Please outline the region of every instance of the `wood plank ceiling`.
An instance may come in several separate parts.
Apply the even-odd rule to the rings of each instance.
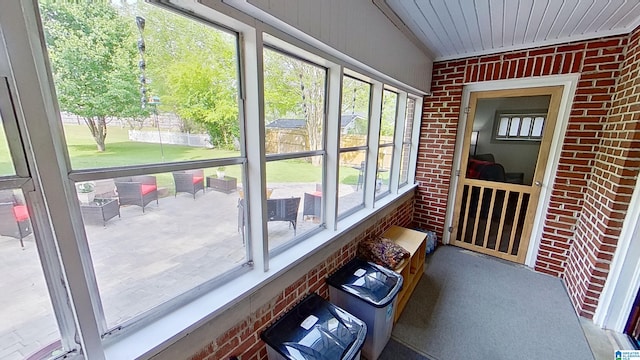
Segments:
[[[628,33],[640,25],[640,0],[372,0],[402,30],[410,33],[435,60],[446,60],[540,46]]]

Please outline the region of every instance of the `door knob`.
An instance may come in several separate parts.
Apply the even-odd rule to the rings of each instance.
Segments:
[[[542,186],[542,182],[538,181],[535,181],[534,185],[540,187]]]

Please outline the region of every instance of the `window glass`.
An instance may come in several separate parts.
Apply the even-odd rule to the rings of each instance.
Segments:
[[[500,120],[498,131],[498,135],[501,136],[506,136],[508,131],[509,125],[509,118],[507,117],[501,117]]]
[[[97,2],[89,6],[81,2],[64,2],[42,1],[39,6],[71,164],[74,169],[97,168],[235,156],[239,148],[237,36],[202,23],[141,2]]]
[[[346,151],[340,153],[340,162],[338,188],[338,216],[346,213],[355,208],[363,207],[364,201],[364,191],[366,167],[366,150],[359,150],[357,151]]]
[[[509,132],[509,136],[513,137],[518,135],[520,123],[520,117],[512,117],[511,120]]]
[[[0,176],[13,175],[16,173],[7,141],[7,139],[4,127],[4,122],[0,113],[0,121],[2,122],[2,126],[0,126]]]
[[[326,83],[326,69],[286,55],[274,50],[264,49],[264,92],[265,114],[265,145],[267,154],[279,154],[323,150],[323,138]]]
[[[402,184],[406,184],[408,181],[409,159],[410,155],[411,145],[410,143],[406,143],[402,145],[402,150],[400,168],[400,177],[399,182],[402,186]]]
[[[412,136],[415,111],[416,103],[414,98],[408,97],[407,100],[406,112],[404,128],[404,132],[402,149],[400,165],[400,174],[399,183],[401,186],[407,183],[408,179],[409,159],[411,147],[411,140]]]
[[[532,134],[530,134],[534,137],[541,137],[545,119],[542,117],[536,117],[534,123],[532,130]]]
[[[369,114],[371,90],[371,85],[367,83],[348,76],[343,76],[342,101],[341,123],[340,138],[340,148],[363,146],[367,146],[367,137],[369,126]]]
[[[2,282],[0,286],[0,329],[1,358],[22,359],[35,352],[51,344],[52,351],[58,348],[60,336],[46,284],[31,226],[30,215],[27,210],[22,192],[16,189],[0,190],[0,251],[2,259]]]
[[[269,252],[291,242],[296,238],[300,238],[310,231],[319,228],[323,222],[323,205],[322,168],[323,170],[322,155],[302,158],[266,162],[267,185],[267,217]]]
[[[523,117],[521,126],[519,136],[524,137],[529,136],[530,130],[531,130],[531,126],[532,118],[530,117]]]
[[[545,116],[537,115],[508,115],[502,114],[498,116],[499,120],[495,138],[498,140],[520,140],[539,141],[542,135],[542,131],[544,126]]]
[[[376,180],[376,192],[383,193],[387,192],[389,189],[389,183],[390,175],[391,163],[393,152],[393,146],[385,146],[379,148],[378,155],[377,177]]]
[[[393,143],[393,139],[394,135],[396,119],[397,109],[398,94],[394,92],[388,90],[384,90],[383,94],[382,113],[381,117],[380,140],[380,144],[386,144]]]
[[[241,164],[223,167],[199,169],[76,183],[77,193],[108,328],[117,325],[246,262],[245,233],[242,219],[238,214],[243,175]]]

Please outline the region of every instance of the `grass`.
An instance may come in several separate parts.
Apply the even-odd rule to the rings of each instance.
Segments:
[[[109,127],[106,139],[106,148],[105,152],[99,152],[88,128],[84,125],[76,125],[64,124],[64,130],[72,169],[82,169],[162,163],[163,159],[161,149],[159,144],[133,142],[128,140],[128,128]],[[267,182],[276,183],[296,182],[301,183],[310,183],[319,182],[322,177],[322,168],[301,160],[270,161],[267,165]],[[234,151],[164,144],[162,148],[165,162],[196,160],[235,157],[241,153]],[[10,157],[4,131],[0,125],[0,175],[15,174]],[[358,170],[350,167],[340,167],[340,183],[356,185],[358,177]],[[170,173],[157,174],[158,185],[173,189],[173,179]],[[241,182],[241,165],[226,166],[225,172],[227,176],[235,177]],[[205,175],[215,175],[215,169],[205,169]]]

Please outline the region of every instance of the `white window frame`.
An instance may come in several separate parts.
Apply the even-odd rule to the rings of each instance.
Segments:
[[[180,9],[175,5],[167,5],[180,12],[194,13],[240,32],[241,112],[244,116],[245,132],[246,158],[205,160],[196,164],[175,164],[117,168],[104,172],[95,169],[71,171],[62,146],[61,135],[55,125],[58,120],[50,72],[45,60],[46,56],[33,1],[19,0],[4,5],[0,20],[4,38],[7,42],[18,97],[23,114],[25,130],[32,142],[39,146],[33,153],[40,177],[36,179],[47,199],[46,203],[36,196],[32,203],[36,213],[48,207],[57,208],[46,227],[51,229],[51,240],[43,237],[52,246],[58,245],[59,254],[51,254],[52,261],[42,261],[48,284],[52,289],[54,303],[58,292],[69,295],[73,307],[67,310],[55,306],[56,317],[62,318],[63,341],[72,345],[68,349],[86,354],[93,359],[148,357],[163,349],[164,344],[170,344],[192,332],[205,322],[222,315],[231,325],[247,313],[224,313],[229,307],[251,297],[258,288],[262,289],[261,298],[269,299],[269,292],[280,291],[266,286],[295,265],[312,256],[363,220],[375,215],[381,209],[413,190],[406,185],[400,193],[397,186],[399,155],[395,150],[390,177],[389,195],[376,200],[375,186],[377,161],[367,161],[365,207],[336,222],[337,199],[327,196],[325,207],[326,228],[270,258],[267,248],[264,215],[265,184],[264,119],[262,76],[262,57],[263,41],[329,69],[326,99],[324,167],[323,183],[326,189],[336,189],[339,158],[339,124],[342,75],[346,66],[352,66],[358,71],[371,77],[372,91],[367,159],[377,159],[383,89],[385,85],[377,75],[371,73],[359,63],[349,64],[248,16],[214,4],[210,5],[221,13],[198,3],[179,2]],[[99,316],[99,303],[92,272],[86,257],[87,246],[72,182],[112,177],[234,164],[241,164],[245,167],[246,193],[248,208],[247,241],[252,241],[247,249],[255,271],[246,271],[231,281],[224,282],[190,295],[173,299],[172,304],[142,321],[135,321],[103,340]],[[415,173],[419,124],[418,120],[414,125],[414,131],[410,173]],[[62,263],[61,271],[68,281],[66,287],[59,283],[54,264],[59,259]],[[43,131],[43,124],[32,119],[47,119],[46,124],[50,131]],[[394,147],[403,142],[395,130]],[[408,89],[396,88],[398,95],[407,96]],[[70,241],[53,241],[53,234],[59,239],[74,239]],[[403,121],[396,121],[396,126],[401,126]],[[415,105],[421,107],[421,100]]]

